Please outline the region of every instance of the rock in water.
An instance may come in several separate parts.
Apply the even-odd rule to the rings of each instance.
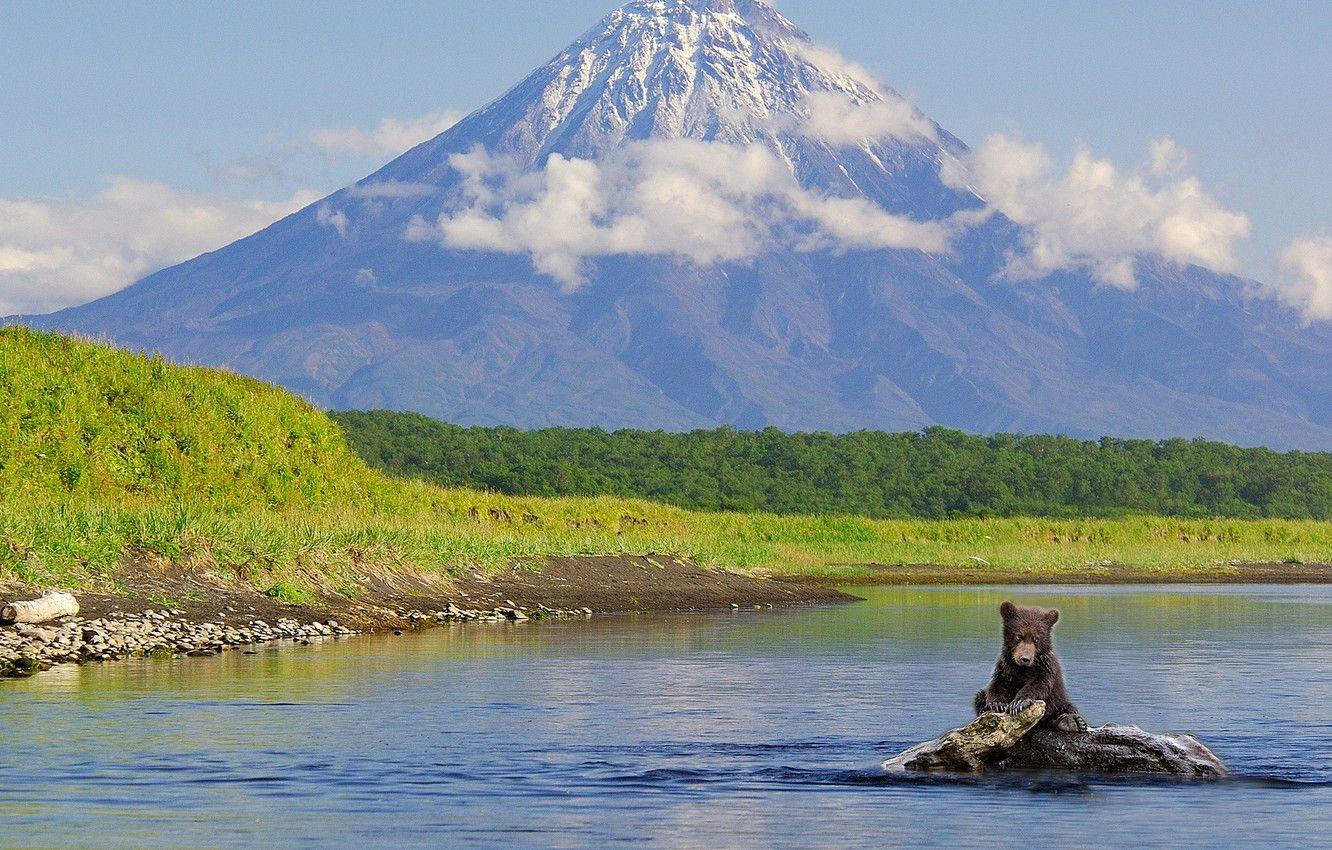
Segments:
[[[981,714],[967,726],[950,731],[935,739],[922,743],[883,763],[882,768],[891,771],[950,771],[977,772],[996,759],[1001,757],[1041,720],[1046,704],[1042,701],[1036,701],[1018,714],[996,713]]]
[[[1147,732],[1135,726],[1108,724],[1082,733],[1070,733],[1044,728],[1031,731],[1010,748],[1001,760],[1002,767],[1029,769],[1056,769],[1103,772],[1140,772],[1203,777],[1225,776],[1228,771],[1222,761],[1192,735],[1156,734]]]
[[[1203,777],[1223,777],[1228,771],[1220,759],[1192,735],[1152,734],[1137,727],[1109,724],[1082,732],[1069,732],[1035,727],[1044,713],[1044,703],[1038,701],[1016,715],[1001,713],[984,713],[965,727],[952,730],[935,739],[917,745],[883,763],[883,769],[894,772],[917,771],[945,771],[974,773],[984,770],[1020,769],[1088,771],[1108,773],[1148,773]]]

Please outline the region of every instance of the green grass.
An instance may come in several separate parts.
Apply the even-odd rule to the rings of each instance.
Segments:
[[[635,499],[512,497],[388,478],[371,470],[349,450],[338,427],[327,416],[285,391],[222,371],[178,366],[88,342],[5,327],[0,338],[0,581],[116,590],[130,567],[183,564],[292,602],[330,593],[354,594],[367,577],[390,582],[403,575],[440,576],[493,569],[514,559],[551,555],[667,552],[733,568],[859,580],[864,573],[844,566],[861,563],[945,565],[984,575],[1045,577],[1114,561],[1181,578],[1213,573],[1236,561],[1332,561],[1332,523],[1294,520],[1195,520],[1148,517],[1089,520],[1021,519],[899,520],[694,512]]]
[[[222,508],[324,506],[352,498],[374,483],[374,477],[350,451],[340,429],[324,415],[291,394],[261,382],[212,369],[187,368],[66,337],[11,327],[0,330],[0,491],[9,500],[56,499],[73,502],[134,498],[149,500],[186,497]]]

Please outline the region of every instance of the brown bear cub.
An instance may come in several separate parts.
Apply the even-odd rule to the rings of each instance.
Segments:
[[[1019,713],[1037,699],[1046,702],[1046,710],[1040,725],[1049,725],[1066,732],[1085,731],[1088,726],[1068,696],[1060,664],[1053,651],[1052,629],[1059,619],[1059,611],[1018,606],[1006,600],[1000,607],[1003,624],[1003,647],[989,685],[975,696],[974,705],[976,713],[999,712]]]

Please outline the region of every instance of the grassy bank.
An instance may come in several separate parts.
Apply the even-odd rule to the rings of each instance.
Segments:
[[[981,581],[1099,574],[1109,564],[1126,564],[1160,577],[1205,578],[1222,573],[1234,562],[1316,563],[1332,560],[1332,530],[1327,523],[1296,521],[1168,521],[1151,517],[1077,522],[1024,519],[928,521],[874,521],[850,518],[695,513],[612,499],[505,499],[467,491],[436,491],[417,485],[391,497],[317,509],[224,509],[187,502],[169,505],[82,505],[8,504],[0,509],[0,580],[112,589],[129,563],[187,563],[297,601],[316,591],[353,593],[366,577],[390,581],[395,573],[434,575],[493,569],[515,558],[555,555],[669,552],[692,557],[703,563],[781,574],[853,581],[890,577],[850,565],[933,565],[918,574],[936,580],[942,568],[957,568],[960,581]]]
[[[9,327],[0,335],[0,581],[116,590],[133,571],[182,566],[296,602],[324,593],[354,594],[371,582],[389,582],[403,574],[441,576],[494,569],[514,559],[550,555],[666,552],[693,557],[704,563],[766,572],[861,580],[865,574],[845,564],[932,564],[966,571],[969,580],[1059,575],[1113,561],[1180,578],[1206,577],[1233,562],[1332,561],[1332,523],[1294,520],[1196,520],[1144,517],[1092,520],[1005,519],[897,520],[695,512],[635,499],[511,497],[388,478],[365,467],[328,417],[283,390],[216,370],[188,369],[92,344]]]

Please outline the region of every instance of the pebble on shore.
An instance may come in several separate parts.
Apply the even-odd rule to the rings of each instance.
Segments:
[[[218,622],[194,622],[183,618],[181,611],[166,608],[138,613],[116,613],[92,619],[75,616],[40,625],[22,623],[0,629],[0,677],[25,677],[58,664],[113,660],[128,657],[214,656],[231,649],[284,640],[308,646],[312,638],[339,637],[361,633],[332,620],[302,624],[294,619],[281,617],[271,624],[259,618],[244,622],[218,615]],[[555,609],[540,605],[530,611],[513,605],[486,609],[465,609],[451,603],[443,610],[398,610],[398,616],[415,627],[458,622],[498,623],[560,617],[586,617],[592,614],[591,608]]]

